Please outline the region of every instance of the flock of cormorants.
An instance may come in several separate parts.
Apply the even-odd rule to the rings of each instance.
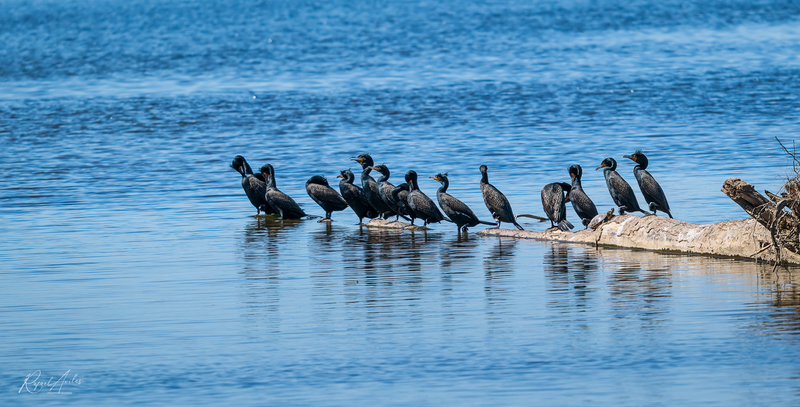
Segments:
[[[425,225],[447,221],[454,223],[460,232],[479,224],[493,225],[497,229],[502,222],[510,223],[520,230],[524,230],[515,219],[521,216],[547,220],[534,215],[514,215],[511,205],[503,193],[488,182],[488,166],[480,165],[481,176],[480,187],[487,208],[493,216],[494,222],[480,220],[466,204],[447,193],[449,182],[447,173],[429,177],[441,183],[437,193],[438,206],[419,189],[417,172],[410,170],[405,174],[405,183],[395,186],[389,182],[390,172],[386,165],[375,165],[369,153],[350,158],[362,165],[361,186],[354,184],[355,174],[349,169],[340,172],[339,193],[330,187],[325,177],[316,174],[306,181],[306,192],[326,213],[321,221],[330,221],[333,212],[352,208],[362,225],[365,217],[387,219],[393,215],[397,221],[400,217],[413,223],[420,218]],[[632,188],[616,171],[617,164],[614,158],[605,158],[596,170],[603,168],[607,187],[621,215],[627,212],[642,212],[647,216],[662,211],[672,218],[667,200],[661,187],[647,170],[648,159],[640,150],[624,157],[636,162],[633,172],[651,213],[641,209]],[[230,166],[242,175],[242,187],[257,213],[276,214],[285,219],[299,219],[307,216],[295,201],[277,188],[273,165],[265,164],[256,175],[242,155],[236,155]],[[582,167],[574,163],[568,170],[573,183],[552,183],[545,185],[541,192],[542,205],[552,227],[565,231],[575,228],[567,219],[566,203],[570,202],[585,228],[598,214],[596,206],[581,187]],[[374,170],[382,175],[377,181],[369,173]]]

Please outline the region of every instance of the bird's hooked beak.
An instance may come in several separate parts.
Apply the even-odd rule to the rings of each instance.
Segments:
[[[350,159],[351,161],[355,161],[359,163],[360,164],[362,163],[364,159],[360,157],[351,157]]]
[[[635,162],[637,162],[637,159],[635,155],[624,155],[623,158],[626,158],[631,160]]]
[[[437,181],[439,180],[437,176],[430,176],[429,179],[432,179]]]
[[[603,163],[598,167],[595,169],[598,170],[602,168],[606,167],[605,163]]]
[[[379,171],[380,170],[376,167],[378,166],[376,166],[369,167],[370,169],[375,171]]]
[[[341,174],[340,174],[335,177],[337,178],[342,178],[343,180],[344,176]]]

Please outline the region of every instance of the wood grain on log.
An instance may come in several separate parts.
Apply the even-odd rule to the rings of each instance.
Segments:
[[[768,229],[771,228],[776,210],[776,205],[768,199],[756,191],[752,185],[737,178],[732,178],[725,181],[721,190],[744,210],[761,224]]]
[[[551,230],[541,232],[506,229],[486,229],[477,233],[482,236],[499,236],[549,241],[566,242],[638,249],[742,258],[752,258],[762,261],[773,261],[775,256],[766,249],[772,242],[770,232],[753,219],[728,221],[705,225],[693,224],[658,216],[641,217],[632,215],[615,216],[596,230],[584,230],[576,232],[566,232]],[[800,264],[800,256],[783,249],[781,256],[784,264]]]

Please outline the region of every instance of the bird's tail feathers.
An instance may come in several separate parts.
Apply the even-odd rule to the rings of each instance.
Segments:
[[[562,230],[563,231],[569,231],[569,230],[574,228],[574,224],[573,226],[568,220],[564,219],[558,223],[558,229]]]

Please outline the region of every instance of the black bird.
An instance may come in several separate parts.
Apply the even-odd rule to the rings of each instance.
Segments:
[[[417,217],[423,219],[425,227],[429,223],[438,223],[443,220],[447,220],[431,199],[419,189],[417,173],[413,170],[409,170],[405,175],[405,179],[411,189],[408,196],[408,203],[411,209],[413,210]]]
[[[484,201],[487,208],[490,212],[497,223],[495,227],[499,229],[501,222],[513,223],[518,230],[524,230],[516,221],[510,204],[507,198],[499,190],[489,183],[488,178],[488,167],[485,165],[481,165],[480,170],[482,177],[480,185]]]
[[[626,211],[633,212],[639,211],[649,216],[649,213],[641,209],[635,196],[634,192],[630,186],[615,170],[617,166],[615,159],[608,157],[603,160],[601,164],[596,170],[603,168],[607,187],[614,202],[619,207],[620,215],[624,215]]]
[[[661,187],[653,177],[646,169],[648,165],[648,160],[641,150],[637,150],[634,154],[622,156],[632,160],[637,163],[633,170],[641,191],[645,199],[649,206],[650,211],[655,215],[658,210],[666,213],[671,218],[673,218],[670,212],[669,204]]]
[[[298,219],[307,216],[295,201],[287,195],[277,189],[276,185],[274,169],[271,164],[266,164],[261,167],[261,172],[267,180],[267,190],[265,196],[267,201],[280,215],[283,219]]]
[[[257,217],[262,211],[266,214],[273,214],[277,213],[268,203],[265,198],[266,190],[266,181],[262,174],[253,174],[252,169],[243,156],[237,154],[232,162],[231,167],[242,175],[242,186],[247,196],[251,203],[257,210]]]
[[[394,211],[381,199],[379,188],[377,182],[369,175],[375,163],[369,154],[362,154],[356,157],[351,157],[351,160],[355,161],[361,164],[363,170],[361,176],[362,189],[367,200],[370,204],[380,215],[384,219],[389,216],[394,215]]]
[[[364,195],[364,191],[358,186],[353,184],[354,178],[355,177],[351,169],[341,170],[341,174],[336,177],[342,179],[339,184],[341,195],[355,213],[359,219],[358,225],[363,224],[363,218],[366,217],[371,219],[377,217],[378,215],[377,211],[371,206]]]
[[[382,175],[377,181],[379,191],[379,195],[384,202],[397,216],[395,221],[397,221],[401,215],[405,220],[411,220],[402,215],[398,212],[398,204],[396,199],[392,196],[392,192],[395,186],[389,182],[390,172],[387,166],[382,164],[382,165],[373,166],[372,169],[378,172]]]
[[[408,201],[408,197],[410,190],[410,186],[406,183],[401,183],[394,188],[391,194],[397,203],[398,207],[398,213],[409,218],[412,225],[417,217],[413,210],[409,205]]]
[[[437,191],[437,199],[440,207],[453,223],[455,223],[460,233],[462,230],[467,233],[467,228],[475,226],[479,224],[495,225],[495,222],[488,222],[479,220],[472,210],[464,203],[446,192],[449,186],[448,173],[442,174],[440,173],[430,178],[442,183],[441,187]]]
[[[556,227],[560,230],[564,231],[568,231],[574,227],[566,218],[566,200],[565,193],[569,193],[571,185],[566,183],[551,183],[544,186],[541,192],[541,198],[543,207],[546,214],[551,223],[551,227]]]
[[[598,215],[597,207],[584,191],[581,184],[582,170],[581,165],[574,164],[569,167],[569,173],[572,180],[572,184],[567,196],[568,200],[571,202],[576,214],[581,218],[583,226],[587,227],[593,218]]]
[[[330,187],[326,179],[322,176],[318,175],[313,175],[306,183],[306,190],[308,194],[326,213],[325,217],[318,222],[323,222],[327,220],[331,220],[331,215],[333,211],[342,211],[349,206],[342,196]]]

